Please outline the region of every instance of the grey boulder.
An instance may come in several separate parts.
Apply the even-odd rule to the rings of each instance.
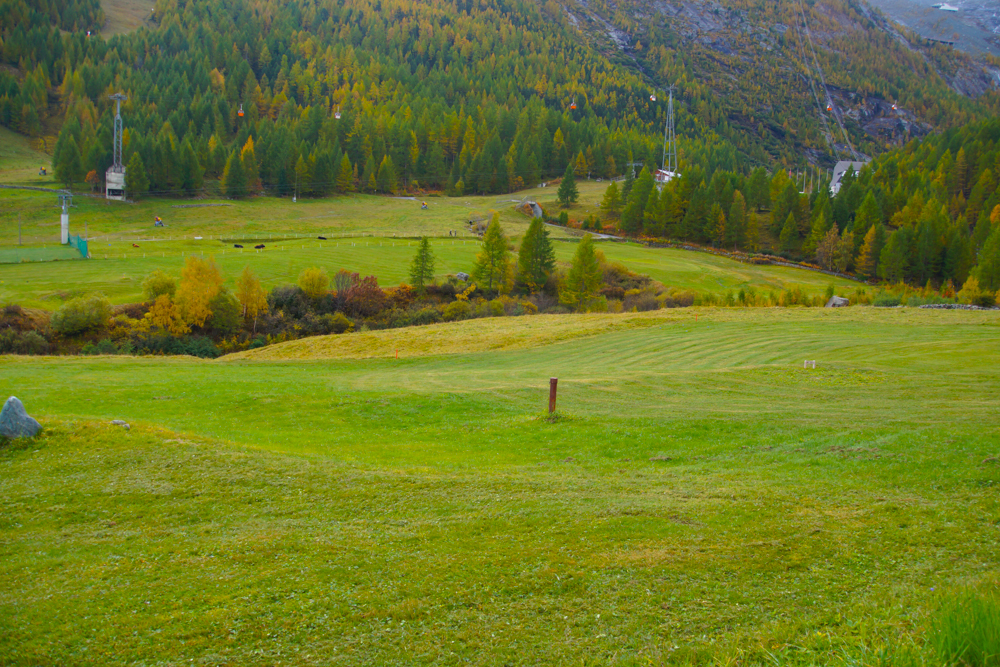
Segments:
[[[825,307],[844,307],[849,306],[850,302],[848,299],[842,297],[836,296],[832,296],[827,303]]]
[[[22,403],[18,398],[11,396],[5,403],[0,414],[0,436],[8,438],[33,437],[42,429],[38,421],[28,415]]]
[[[459,272],[456,274],[456,278],[463,281],[467,282],[470,278],[469,274],[464,272]]]

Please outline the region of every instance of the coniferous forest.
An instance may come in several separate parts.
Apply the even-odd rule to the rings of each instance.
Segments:
[[[600,1],[582,5],[500,0],[408,2],[398,0],[157,2],[150,27],[105,39],[96,32],[105,18],[96,0],[3,1],[0,122],[30,136],[52,136],[55,173],[65,185],[99,187],[112,158],[113,92],[126,93],[124,154],[130,196],[271,195],[323,196],[336,193],[438,190],[450,195],[512,192],[570,172],[577,177],[630,178],[607,195],[604,222],[623,231],[755,252],[764,249],[835,270],[895,281],[963,284],[990,245],[997,194],[997,89],[961,95],[953,82],[977,68],[968,56],[887,28],[885,18],[852,0],[805,3],[728,0],[713,11],[714,42],[676,17],[637,2],[623,7]],[[661,190],[652,186],[652,171],[660,165],[667,85],[675,85],[682,177]],[[848,177],[837,197],[793,174],[799,168],[821,173],[846,154],[848,143],[869,156],[888,151],[869,168]],[[889,136],[872,131],[862,122],[891,100],[906,110],[889,119]],[[816,88],[819,64],[841,110],[824,118]],[[608,45],[598,25],[614,25],[629,45]]]

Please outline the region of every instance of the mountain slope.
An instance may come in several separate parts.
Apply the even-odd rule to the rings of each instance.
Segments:
[[[79,184],[90,171],[99,180],[110,162],[112,91],[127,92],[125,161],[134,165],[133,194],[195,194],[206,189],[237,197],[257,191],[319,195],[356,189],[381,192],[421,186],[457,193],[506,192],[563,174],[571,164],[578,175],[617,176],[632,162],[654,166],[661,160],[665,86],[676,83],[682,163],[701,165],[709,178],[717,169],[745,172],[755,165],[827,165],[848,154],[848,142],[869,155],[912,136],[997,113],[999,95],[971,59],[946,47],[918,43],[895,29],[880,15],[852,0],[826,0],[810,4],[756,0],[556,3],[512,0],[290,2],[271,0],[207,0],[196,3],[159,0],[154,27],[105,39],[76,32],[62,36],[41,12],[27,17],[29,29],[9,23],[11,5],[4,5],[3,58],[16,73],[0,72],[0,122],[26,133],[37,132],[47,113],[67,117],[53,160],[62,181]],[[821,65],[830,93],[815,87],[820,71],[808,62]],[[821,115],[828,101],[838,118]],[[892,113],[891,100],[898,100],[904,110]]]

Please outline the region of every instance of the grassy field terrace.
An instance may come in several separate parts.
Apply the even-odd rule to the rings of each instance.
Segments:
[[[931,643],[941,606],[966,591],[995,592],[1000,582],[999,312],[851,309],[691,309],[637,314],[503,318],[297,341],[214,362],[183,358],[0,358],[0,391],[18,395],[45,427],[42,437],[0,448],[0,662],[7,664],[727,664],[830,665],[936,664]],[[558,418],[544,419],[549,377],[559,377]],[[110,419],[127,419],[130,431],[109,424]]]

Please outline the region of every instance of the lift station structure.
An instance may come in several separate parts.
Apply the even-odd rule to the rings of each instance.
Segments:
[[[114,121],[114,132],[113,163],[106,173],[106,199],[125,201],[125,180],[126,170],[122,163],[123,144],[122,133],[122,119],[120,113],[121,102],[129,99],[123,93],[117,93],[109,97],[116,102],[116,113]]]

